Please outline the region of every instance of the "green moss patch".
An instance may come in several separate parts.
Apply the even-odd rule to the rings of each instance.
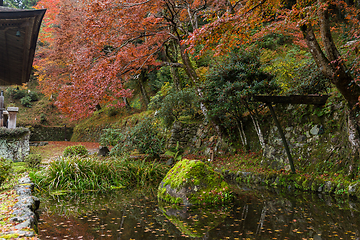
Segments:
[[[160,184],[158,191],[158,198],[167,202],[178,204],[192,205],[207,204],[221,204],[232,200],[233,195],[228,185],[221,174],[216,172],[209,166],[203,162],[198,160],[192,160],[184,159],[176,164],[167,174]]]

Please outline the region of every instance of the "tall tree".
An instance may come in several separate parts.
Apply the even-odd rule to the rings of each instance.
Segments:
[[[41,79],[45,79],[41,83],[45,92],[51,93],[55,92],[59,94],[57,105],[62,109],[76,118],[84,117],[92,111],[97,104],[116,101],[119,106],[124,102],[116,100],[120,97],[128,97],[132,91],[124,89],[123,82],[139,74],[151,66],[156,67],[167,65],[174,67],[183,67],[186,73],[194,84],[198,84],[198,77],[186,48],[182,41],[186,39],[194,29],[199,28],[198,16],[207,5],[208,1],[163,0],[141,1],[98,1],[94,2],[86,1],[81,2],[70,0],[65,0],[52,5],[58,9],[58,15],[54,17],[48,26],[52,26],[54,42],[50,52],[44,53],[44,60],[39,62]],[[177,62],[175,57],[170,55],[166,58],[158,57],[170,47],[174,48],[178,49],[180,57]],[[38,7],[49,5],[49,1],[56,0],[40,0]],[[202,90],[197,88],[200,95]]]

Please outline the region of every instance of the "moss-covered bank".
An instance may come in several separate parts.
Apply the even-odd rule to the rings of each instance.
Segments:
[[[236,180],[239,183],[252,183],[269,186],[276,187],[291,189],[295,189],[303,191],[308,191],[329,194],[333,194],[345,196],[350,197],[355,197],[360,198],[360,180],[355,180],[349,181],[341,177],[333,178],[326,176],[319,176],[304,174],[294,174],[278,172],[260,172],[256,173],[252,172],[243,172],[239,171],[236,173],[232,173],[225,170],[224,175],[225,178]]]

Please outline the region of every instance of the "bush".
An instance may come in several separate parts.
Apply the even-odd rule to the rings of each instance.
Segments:
[[[32,106],[31,101],[31,97],[28,95],[20,99],[20,102],[23,106],[31,108],[30,107]]]
[[[33,103],[33,101],[38,101],[39,99],[38,93],[34,92],[29,92],[28,95]]]
[[[84,146],[80,145],[75,145],[77,146],[70,146],[66,147],[63,153],[63,156],[66,157],[77,156],[84,157],[88,156],[88,152],[86,148]]]
[[[25,162],[26,162],[28,167],[33,168],[38,167],[40,164],[42,160],[42,156],[39,154],[29,154],[29,155],[25,157]]]
[[[186,89],[178,91],[171,89],[166,93],[166,96],[162,96],[161,92],[152,98],[149,107],[151,109],[157,109],[157,117],[161,118],[166,126],[169,127],[172,125],[174,121],[178,121],[180,117],[190,116],[191,118],[195,118],[196,113],[199,111],[199,100],[197,95],[193,89]]]
[[[15,88],[14,88],[11,87],[6,90],[6,95],[7,95],[12,98],[15,99],[20,99],[26,96],[27,92],[27,90],[23,89],[22,90]]]
[[[93,157],[83,158],[77,156],[72,157],[61,158],[57,161],[51,162],[48,168],[42,171],[29,174],[31,178],[40,189],[44,189],[74,191],[107,191],[113,189],[128,187],[152,185],[155,186],[159,184],[169,169],[166,165],[156,162],[136,161],[131,160],[131,161],[120,159],[113,159],[109,161],[103,161]]]
[[[30,107],[32,106],[31,102],[37,101],[39,100],[39,96],[38,93],[30,91],[29,93],[26,89],[22,89],[14,88],[11,87],[6,90],[6,95],[15,100],[16,99],[20,99],[20,103],[24,106],[26,107]]]
[[[12,168],[12,161],[8,159],[6,159],[2,157],[0,157],[0,187],[2,184],[8,177]]]
[[[272,76],[262,71],[258,52],[233,52],[226,58],[213,64],[208,73],[206,80],[202,85],[203,93],[203,102],[207,105],[209,117],[213,119],[220,126],[228,132],[230,136],[238,137],[233,134],[237,129],[241,129],[241,123],[243,120],[244,113],[253,111],[254,109],[258,108],[259,104],[248,100],[252,95],[271,94],[278,92],[279,86],[273,80]]]
[[[118,129],[105,129],[100,141],[101,145],[106,146],[114,146],[111,150],[110,154],[114,156],[118,156],[125,155],[136,149],[141,153],[150,155],[150,157],[158,157],[163,150],[165,141],[164,137],[160,133],[161,131],[157,128],[158,124],[155,119],[146,118],[135,126],[126,131],[122,131]]]

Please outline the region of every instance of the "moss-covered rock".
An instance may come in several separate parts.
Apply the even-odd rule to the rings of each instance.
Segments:
[[[160,184],[158,191],[158,198],[167,202],[178,204],[190,205],[207,204],[221,204],[232,200],[233,195],[228,185],[221,174],[216,172],[208,165],[201,161],[184,159],[176,164],[167,174]]]

